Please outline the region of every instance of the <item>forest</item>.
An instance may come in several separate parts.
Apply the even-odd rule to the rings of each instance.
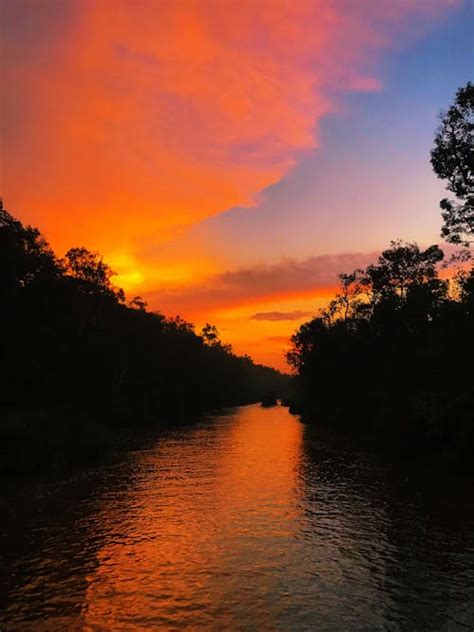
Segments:
[[[287,360],[295,371],[296,394],[292,405],[308,422],[341,436],[368,439],[404,455],[433,455],[444,459],[447,463],[468,465],[474,446],[474,271],[470,249],[474,232],[474,85],[468,83],[457,91],[454,103],[441,117],[431,153],[431,164],[437,176],[447,182],[447,188],[456,198],[440,200],[443,224],[441,234],[449,245],[450,257],[436,244],[422,249],[415,243],[394,242],[379,256],[378,261],[365,269],[341,274],[339,293],[316,317],[302,325],[292,337]]]
[[[56,256],[38,229],[24,225],[4,208],[0,205],[0,350],[2,361],[0,365],[0,461],[3,471],[30,471],[68,466],[71,462],[99,458],[117,433],[148,425],[158,426],[214,409],[260,401],[268,392],[283,393],[288,385],[288,376],[266,366],[255,364],[250,357],[235,355],[230,346],[222,343],[215,326],[208,324],[197,334],[192,324],[179,317],[169,318],[158,312],[150,311],[139,296],[127,301],[124,291],[113,286],[113,272],[99,254],[82,247],[71,248],[62,259]]]

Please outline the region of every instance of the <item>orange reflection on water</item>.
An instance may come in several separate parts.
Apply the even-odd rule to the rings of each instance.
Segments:
[[[83,606],[83,628],[91,630],[209,628],[218,615],[220,626],[236,628],[244,615],[247,627],[268,626],[276,611],[274,601],[278,599],[279,608],[285,607],[285,599],[281,594],[278,571],[291,557],[291,547],[280,545],[291,538],[298,522],[295,518],[298,513],[296,487],[302,435],[301,425],[281,407],[265,410],[257,406],[248,406],[234,414],[204,423],[191,430],[172,433],[160,439],[153,450],[137,453],[137,471],[129,492],[110,499],[96,517],[97,529],[106,534],[105,544],[97,553],[98,568],[87,578],[88,585]]]

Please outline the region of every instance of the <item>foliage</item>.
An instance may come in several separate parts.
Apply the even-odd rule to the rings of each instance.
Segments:
[[[59,273],[59,265],[47,243],[38,230],[29,226],[25,227],[8,213],[3,207],[3,203],[0,199],[0,266],[2,277],[0,288],[2,303],[13,299],[19,291],[31,284],[56,278]]]
[[[232,346],[228,344],[224,344],[220,339],[220,334],[216,326],[206,323],[201,332],[201,336],[203,339],[206,345],[222,350],[228,353],[232,353]],[[249,356],[244,356],[247,358]]]
[[[442,115],[440,125],[435,137],[434,146],[431,152],[431,162],[434,170],[438,177],[447,181],[447,189],[456,195],[457,201],[444,198],[440,203],[444,225],[442,229],[442,235],[451,243],[468,243],[474,232],[474,85],[468,82],[465,86],[459,89],[456,95],[454,104]]]
[[[65,274],[75,279],[77,290],[85,294],[111,296],[122,302],[126,299],[123,290],[114,288],[111,279],[115,274],[109,266],[103,260],[98,253],[92,252],[83,247],[77,247],[69,249],[62,263]],[[135,305],[138,297],[133,299]]]

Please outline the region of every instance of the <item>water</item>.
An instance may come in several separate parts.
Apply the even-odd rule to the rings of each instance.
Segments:
[[[134,450],[114,461],[64,481],[7,491],[6,522],[1,532],[8,589],[0,618],[0,630],[290,630],[342,631],[383,630],[474,630],[474,505],[470,487],[442,474],[383,465],[374,458],[324,447],[287,409],[249,406],[165,434],[149,442],[147,449]]]

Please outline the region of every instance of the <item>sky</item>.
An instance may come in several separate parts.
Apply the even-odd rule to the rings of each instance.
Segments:
[[[473,3],[467,0],[146,0],[2,0],[1,7],[2,86],[0,124],[2,155],[0,189],[6,208],[23,221],[39,227],[59,255],[74,245],[99,251],[118,274],[114,281],[132,297],[138,294],[146,298],[149,308],[194,321],[198,329],[208,321],[217,326],[224,341],[258,361],[287,371],[284,356],[290,334],[330,299],[337,288],[337,275],[368,264],[393,239],[417,240],[422,246],[441,241],[439,203],[445,188],[430,170],[429,152],[440,111],[452,102],[456,89],[473,78]]]

